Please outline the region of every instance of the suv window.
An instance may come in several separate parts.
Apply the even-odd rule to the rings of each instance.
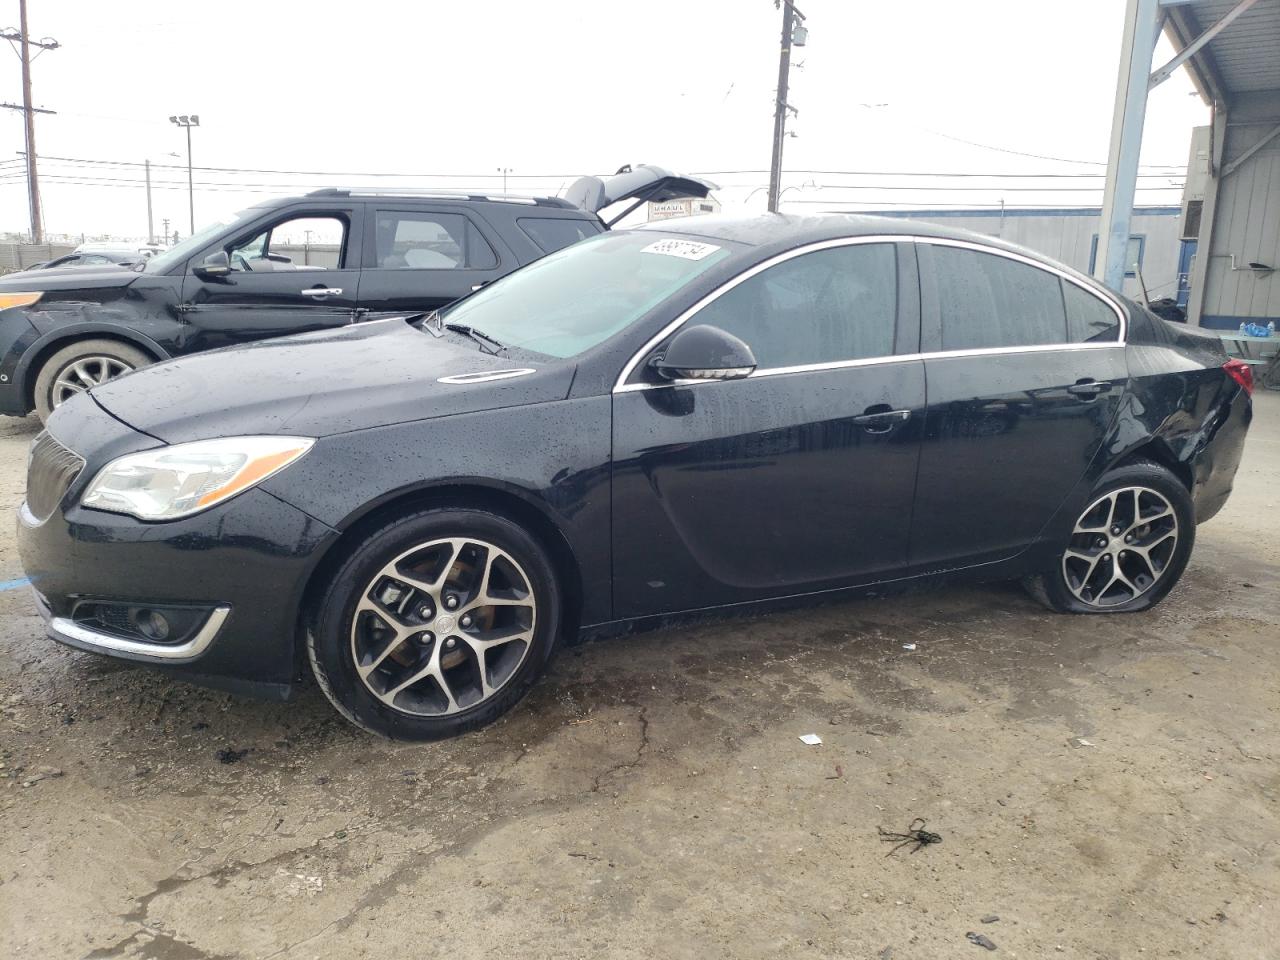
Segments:
[[[468,217],[459,214],[379,211],[376,216],[375,265],[383,269],[493,269],[499,261],[492,248]]]
[[[1061,282],[1055,274],[1002,256],[942,245],[931,245],[941,318],[942,350],[979,349],[1064,343],[1067,326]]]
[[[579,219],[543,217],[539,218],[518,218],[517,223],[520,228],[544,253],[551,253],[601,232],[601,226],[591,221]]]
[[[232,270],[243,272],[262,272],[307,270],[312,271],[340,269],[344,261],[348,223],[346,219],[337,215],[308,215],[295,216],[279,221],[227,249]]]
[[[844,245],[798,256],[773,266],[741,283],[699,311],[689,322],[714,325],[739,337],[750,346],[761,369],[890,356],[894,350],[897,290],[896,254],[892,243]]]
[[[1119,321],[1114,309],[1097,296],[1076,284],[1064,281],[1063,287],[1067,319],[1068,341],[1075,343],[1116,341],[1119,336]]]

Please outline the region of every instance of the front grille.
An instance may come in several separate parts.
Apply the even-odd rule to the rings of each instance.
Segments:
[[[28,468],[26,500],[28,508],[38,521],[44,521],[53,513],[68,489],[85,465],[85,461],[76,454],[62,445],[46,431],[42,431],[32,443]]]

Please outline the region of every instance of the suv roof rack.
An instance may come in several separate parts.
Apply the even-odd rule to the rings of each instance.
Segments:
[[[575,204],[562,198],[518,195],[512,194],[479,194],[461,191],[403,188],[371,188],[367,189],[323,188],[306,193],[307,197],[379,197],[388,198],[403,197],[407,198],[503,202],[569,209],[579,209]]]

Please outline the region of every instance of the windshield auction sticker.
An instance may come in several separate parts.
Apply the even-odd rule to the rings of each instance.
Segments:
[[[688,240],[664,239],[650,244],[642,248],[640,252],[667,255],[695,261],[702,259],[722,248],[716,245]]]

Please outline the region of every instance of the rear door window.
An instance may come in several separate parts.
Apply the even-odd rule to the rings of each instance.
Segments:
[[[423,211],[405,212],[379,210],[375,217],[374,267],[381,269],[492,269],[498,265],[497,255],[476,226],[466,215]]]
[[[551,253],[601,232],[601,225],[593,221],[580,219],[541,217],[517,218],[517,225],[535,244],[544,253]]]
[[[941,327],[941,348],[946,351],[1058,344],[1067,342],[1067,322],[1061,281],[1056,274],[1006,257],[962,248],[930,244],[929,248],[936,278]]]

